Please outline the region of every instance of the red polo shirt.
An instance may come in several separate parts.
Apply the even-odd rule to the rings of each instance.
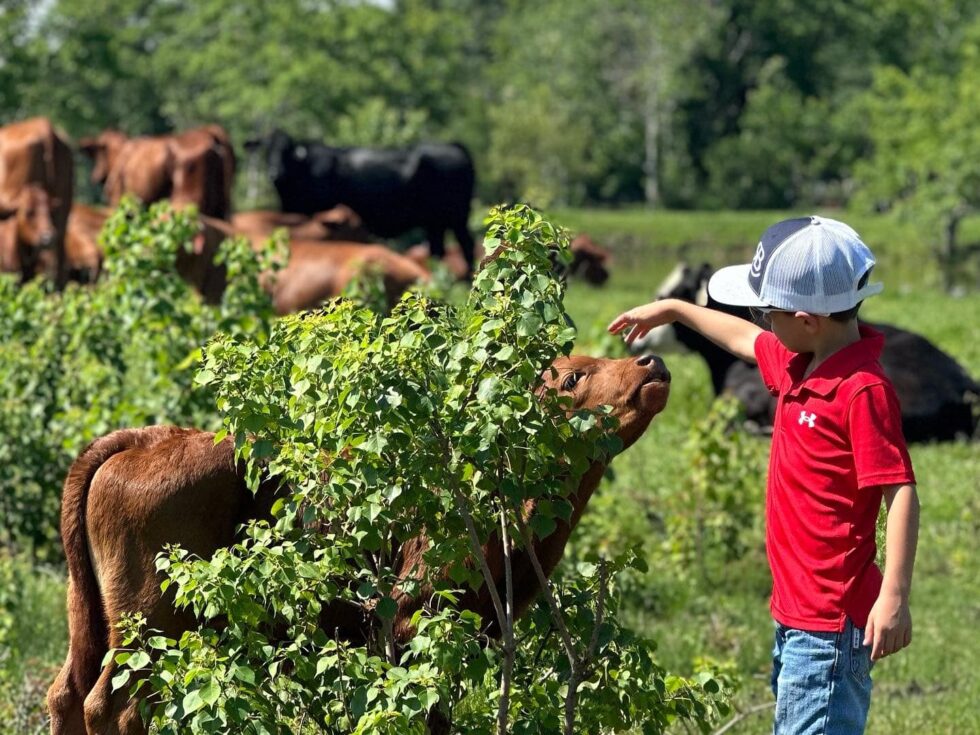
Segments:
[[[846,617],[862,629],[880,590],[882,575],[876,564],[875,524],[882,499],[881,486],[916,482],[902,432],[898,399],[878,360],[885,339],[880,333],[862,326],[860,340],[834,353],[803,380],[803,376],[812,355],[791,353],[770,331],[759,335],[754,347],[761,375],[770,392],[778,397],[769,468],[766,501],[766,546],[774,584],[770,607],[775,620],[787,626],[810,631],[843,631]]]

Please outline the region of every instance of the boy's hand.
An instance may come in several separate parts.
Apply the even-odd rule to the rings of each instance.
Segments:
[[[634,308],[619,315],[608,325],[608,331],[612,334],[618,334],[627,328],[632,327],[624,339],[627,345],[644,336],[653,328],[674,321],[668,311],[668,303],[664,301],[656,301],[645,305]]]
[[[897,652],[910,644],[912,635],[912,621],[907,599],[901,595],[882,591],[872,608],[865,629],[864,645],[871,645],[871,658],[873,662]]]

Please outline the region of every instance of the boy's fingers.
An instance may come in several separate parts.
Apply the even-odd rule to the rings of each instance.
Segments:
[[[611,322],[607,330],[614,335],[620,332],[630,324],[630,320],[625,313],[614,319],[612,323]]]
[[[863,643],[864,646],[868,646],[872,645],[874,637],[875,628],[873,620],[874,619],[869,617],[865,629],[865,633]]]

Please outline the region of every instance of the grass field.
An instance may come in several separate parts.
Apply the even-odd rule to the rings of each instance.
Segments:
[[[980,564],[976,540],[980,529],[980,442],[912,447],[922,505],[922,526],[912,601],[915,635],[912,647],[875,668],[875,693],[868,733],[932,735],[980,733],[980,652],[974,632],[980,621]],[[630,580],[626,605],[631,622],[658,641],[659,659],[669,669],[684,673],[698,655],[733,662],[743,683],[736,704],[745,717],[726,732],[744,735],[770,733],[768,676],[771,627],[767,601],[769,582],[760,533],[756,532],[747,555],[728,566],[667,575],[654,565],[646,576]],[[576,210],[555,212],[553,218],[575,230],[586,230],[614,251],[613,278],[600,290],[576,283],[570,289],[566,305],[580,330],[578,352],[625,355],[620,342],[605,335],[605,326],[619,311],[651,299],[660,280],[682,258],[721,265],[750,258],[761,230],[786,213],[663,213]],[[577,535],[579,546],[587,539],[610,548],[643,544],[651,557],[670,525],[678,520],[669,501],[689,473],[684,446],[692,426],[706,414],[711,402],[707,371],[697,356],[667,355],[666,359],[674,377],[671,402],[640,442],[614,464],[614,479],[602,485]],[[921,233],[889,219],[866,217],[853,220],[879,258],[878,277],[886,283],[886,291],[865,305],[864,316],[919,331],[966,365],[974,376],[980,374],[980,293],[977,289],[955,298],[938,290],[939,277]],[[33,570],[9,563],[0,600],[13,608],[6,639],[14,645],[0,652],[0,733],[20,734],[44,731],[41,714],[43,691],[63,656],[66,638],[63,605],[63,579],[59,570]],[[760,493],[745,499],[762,514]],[[765,444],[758,444],[759,463],[764,462]]]

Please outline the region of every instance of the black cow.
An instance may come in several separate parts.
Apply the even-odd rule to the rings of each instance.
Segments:
[[[416,227],[424,230],[434,257],[443,257],[445,230],[453,232],[472,272],[474,242],[467,226],[475,182],[474,166],[468,151],[459,144],[421,144],[407,149],[344,148],[327,146],[318,142],[296,140],[278,129],[265,138],[247,141],[245,147],[251,151],[263,147],[266,151],[269,175],[278,193],[283,211],[301,213],[309,216],[342,204],[352,208],[361,218],[369,231],[383,238],[397,237]]]
[[[884,334],[885,342],[880,361],[885,372],[894,385],[901,405],[903,429],[907,442],[951,440],[959,436],[974,436],[977,426],[976,407],[980,398],[980,387],[956,361],[922,336],[888,324],[864,322]],[[668,339],[674,338],[688,349],[702,355],[708,365],[715,394],[732,393],[745,407],[747,419],[762,430],[771,430],[775,409],[775,399],[768,393],[755,366],[739,360],[690,328],[677,323],[654,331],[632,345],[632,351],[647,352],[655,345],[662,352]],[[681,263],[661,286],[657,298],[677,298],[751,319],[749,309],[720,304],[707,295],[707,282],[714,270],[707,263],[696,269]]]

